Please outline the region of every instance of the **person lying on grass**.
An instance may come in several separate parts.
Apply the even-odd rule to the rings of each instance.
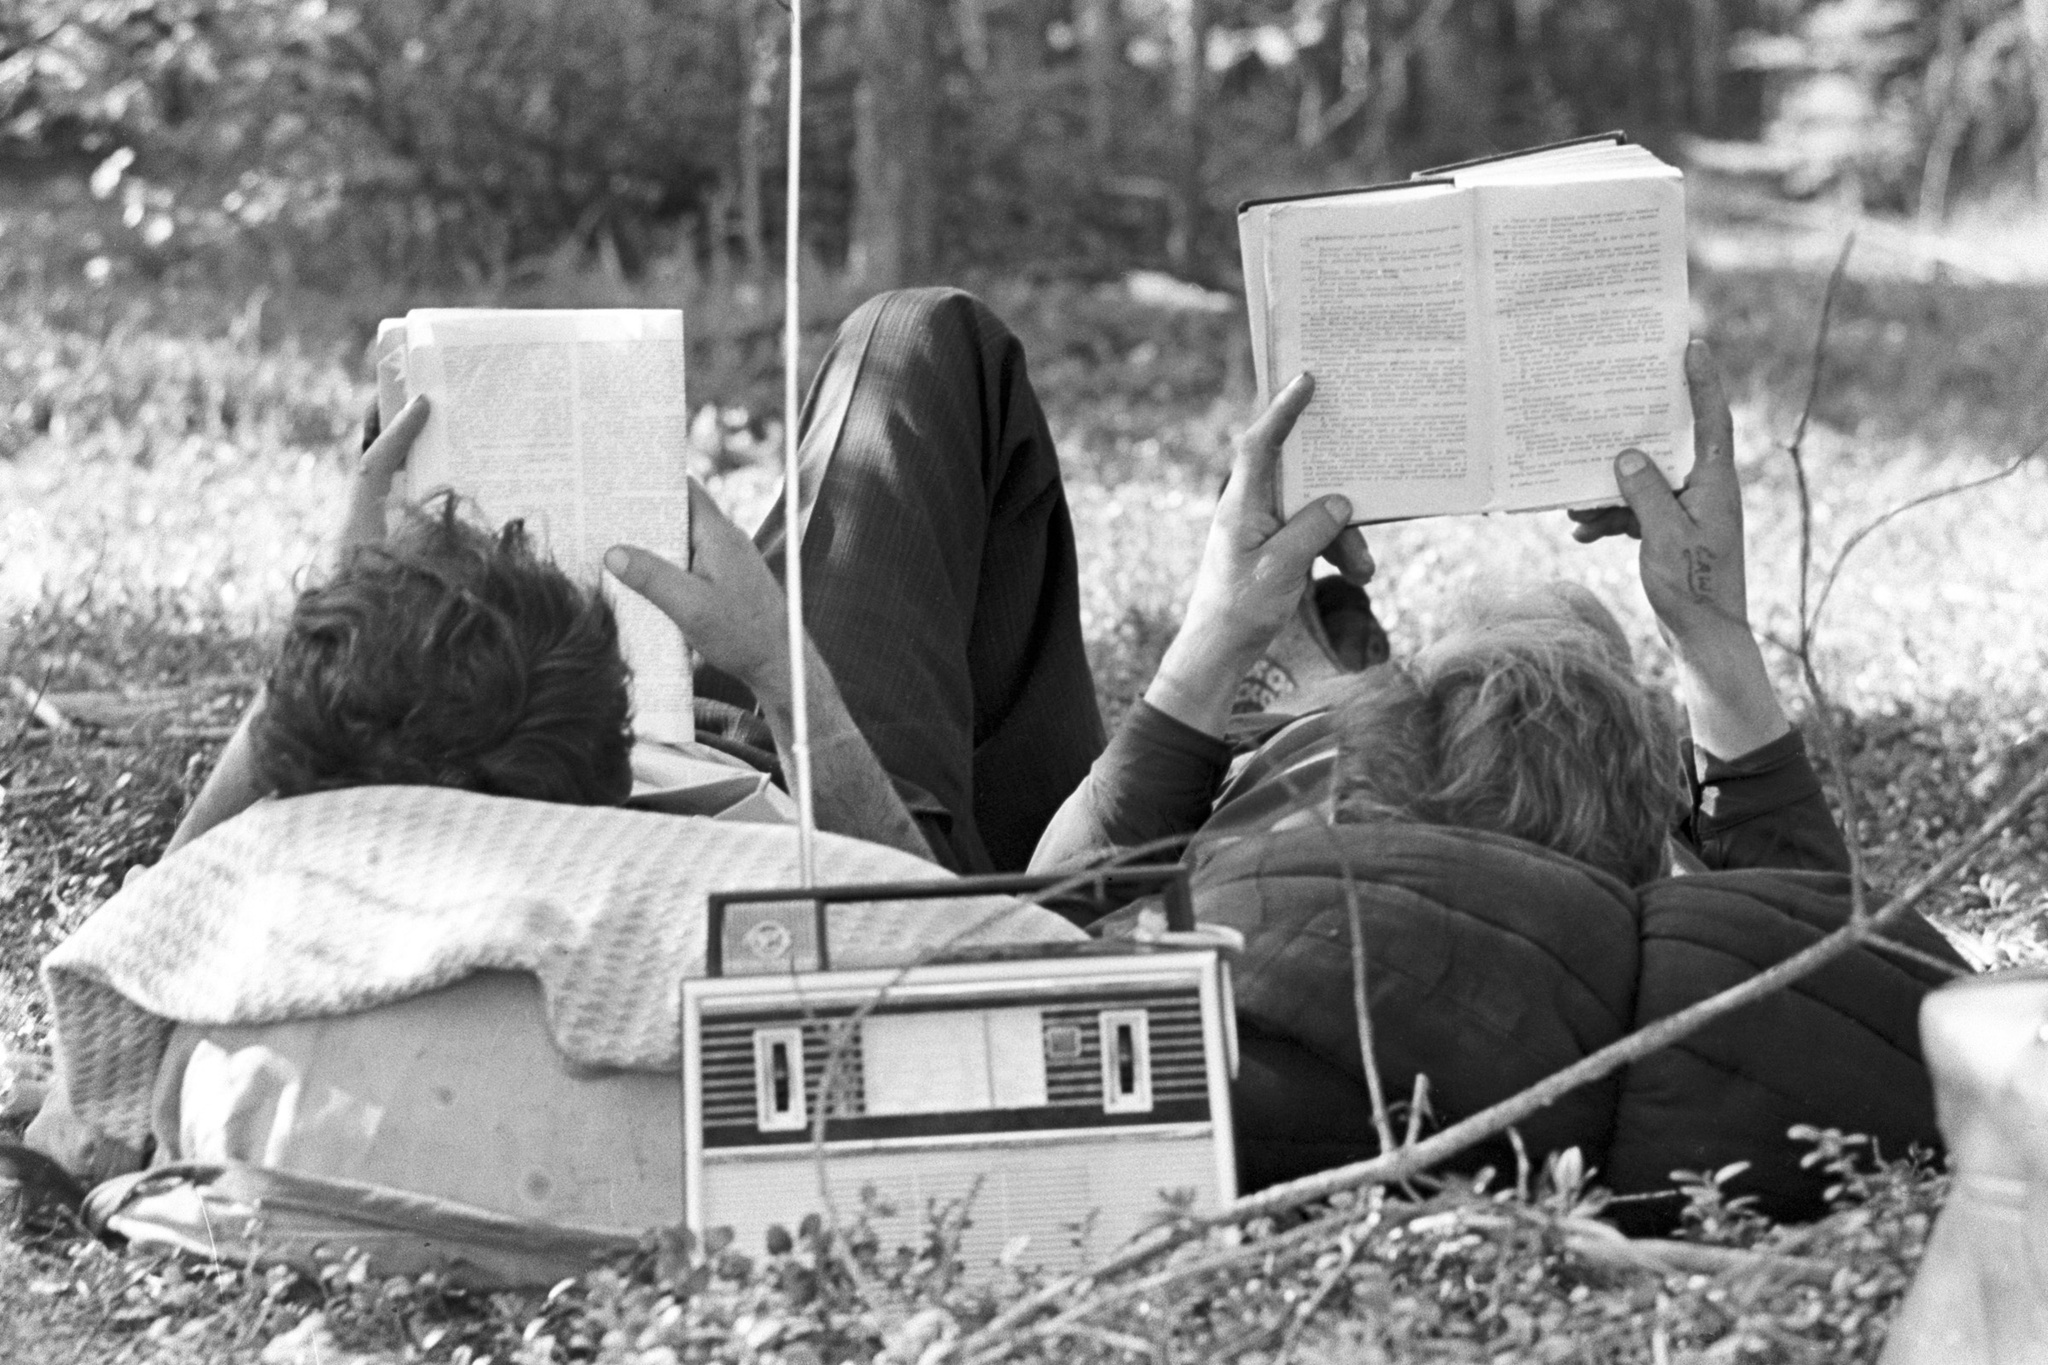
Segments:
[[[1276,721],[1249,733],[1263,743],[1247,757],[1238,683],[1287,618],[1311,559],[1349,518],[1372,516],[1334,496],[1282,523],[1274,509],[1279,445],[1315,393],[1311,376],[1294,379],[1239,442],[1182,628],[1119,736],[1054,819],[1037,852],[1036,867],[1082,864],[1157,840],[1243,836],[1307,820],[1347,822],[1395,818],[1509,834],[1571,856],[1638,886],[1673,868],[1774,867],[1846,871],[1848,854],[1803,750],[1774,693],[1747,612],[1742,512],[1728,407],[1704,343],[1693,342],[1685,358],[1696,422],[1695,465],[1676,493],[1640,451],[1621,451],[1614,464],[1623,506],[1570,512],[1581,543],[1623,533],[1641,539],[1640,579],[1672,656],[1691,736],[1681,747],[1663,702],[1636,682],[1629,646],[1614,616],[1585,588],[1560,582],[1496,589],[1469,604],[1465,620],[1412,658],[1304,691]]]
[[[1847,857],[1800,744],[1776,701],[1747,618],[1740,501],[1727,408],[1703,345],[1686,356],[1698,432],[1694,471],[1677,493],[1637,451],[1616,458],[1624,507],[1575,513],[1577,539],[1639,534],[1643,585],[1672,650],[1691,732],[1694,800],[1685,802],[1676,741],[1632,671],[1620,628],[1589,593],[1558,585],[1503,596],[1406,664],[1362,671],[1235,759],[1226,738],[1240,681],[1296,615],[1319,554],[1362,582],[1372,565],[1352,521],[1372,514],[1332,496],[1282,521],[1273,508],[1279,445],[1315,392],[1310,376],[1296,378],[1239,441],[1183,623],[1148,689],[1106,749],[1081,639],[1075,549],[1055,452],[1017,341],[983,304],[955,290],[883,294],[847,319],[812,388],[801,435],[817,809],[821,827],[914,851],[962,871],[1061,868],[1180,836],[1254,833],[1299,818],[1406,818],[1512,833],[1639,883],[1668,870],[1670,832],[1709,866],[1843,867]],[[627,676],[603,594],[562,576],[514,524],[494,533],[465,522],[452,499],[407,514],[387,537],[383,503],[428,412],[416,402],[366,449],[333,577],[301,595],[265,692],[173,839],[174,848],[262,797],[377,783],[427,783],[532,799],[618,804],[631,788]],[[624,545],[607,556],[613,574],[673,618],[698,652],[699,741],[776,771],[791,745],[780,509],[751,542],[694,486],[690,564]],[[1336,749],[1335,783],[1299,784],[1303,756]]]

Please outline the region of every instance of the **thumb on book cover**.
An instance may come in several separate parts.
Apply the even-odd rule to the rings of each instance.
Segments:
[[[1631,448],[1620,452],[1615,461],[1617,484],[1624,499],[1646,533],[1654,527],[1667,527],[1684,515],[1675,495],[1661,472],[1642,451]]]

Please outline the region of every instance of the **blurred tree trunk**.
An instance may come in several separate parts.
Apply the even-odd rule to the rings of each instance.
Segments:
[[[1391,62],[1375,50],[1375,16],[1371,0],[1323,0],[1320,16],[1325,36],[1303,54],[1302,86],[1296,120],[1296,143],[1305,150],[1312,150],[1368,109],[1380,117],[1368,118],[1364,136],[1375,144],[1362,152],[1369,164],[1377,164],[1377,144],[1384,141],[1385,114],[1390,105],[1385,93],[1394,89],[1405,99],[1405,70],[1390,69],[1405,62],[1405,50],[1396,48]]]
[[[2023,10],[2028,42],[2028,55],[2033,87],[2033,137],[2035,154],[2034,185],[2036,197],[2048,203],[2048,0],[2023,0]]]
[[[990,42],[986,0],[956,0],[956,20],[962,58],[968,69],[978,75],[986,71],[990,63]]]
[[[932,0],[861,0],[856,37],[860,69],[855,97],[854,200],[849,266],[854,277],[869,291],[893,288],[929,278],[936,265],[937,229],[938,120],[942,109]]]
[[[1097,175],[1106,174],[1112,166],[1114,153],[1115,89],[1120,63],[1120,17],[1116,0],[1077,0],[1078,35],[1084,54],[1088,125],[1091,153]]]
[[[1923,95],[1932,124],[1924,157],[1915,213],[1923,228],[1937,224],[1946,216],[1949,181],[1956,152],[1968,127],[1968,109],[1961,90],[1968,49],[1964,14],[1958,5],[1943,8],[1938,45],[1923,75]]]
[[[1174,269],[1185,272],[1193,265],[1194,249],[1206,203],[1205,179],[1207,92],[1206,44],[1209,26],[1209,0],[1170,0],[1168,17],[1172,70],[1170,115],[1176,163],[1172,169],[1168,258]]]
[[[775,93],[779,44],[785,26],[763,14],[761,0],[740,0],[740,37],[743,58],[747,64],[745,96],[739,115],[739,206],[744,253],[749,272],[758,276],[767,271],[767,250],[765,224],[763,146]]]
[[[1721,130],[1720,83],[1728,40],[1720,0],[1690,0],[1689,65],[1691,78],[1690,125],[1694,131],[1717,136]]]

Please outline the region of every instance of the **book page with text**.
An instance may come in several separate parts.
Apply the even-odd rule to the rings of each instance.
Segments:
[[[1683,184],[1676,173],[1555,185],[1496,183],[1475,188],[1484,260],[1481,288],[1492,322],[1500,417],[1500,446],[1495,508],[1517,510],[1619,502],[1611,462],[1624,446],[1640,447],[1676,483],[1690,467],[1691,415],[1682,366],[1689,328]]]
[[[1340,492],[1350,499],[1354,521],[1376,521],[1475,510],[1487,502],[1492,477],[1485,461],[1487,379],[1478,339],[1484,332],[1472,283],[1476,234],[1468,195],[1440,186],[1376,198],[1368,214],[1353,206],[1305,204],[1277,209],[1270,228],[1265,287],[1271,319],[1270,381],[1277,389],[1302,370],[1314,373],[1317,392],[1284,446],[1281,477],[1283,514],[1290,515],[1319,496]]]
[[[608,583],[601,556],[615,542],[633,542],[681,565],[688,564],[689,524],[682,317],[673,310],[416,310],[408,315],[408,382],[412,392],[426,392],[435,409],[411,455],[409,485],[415,497],[447,486],[472,499],[493,524],[519,516],[565,571],[583,583],[605,583],[620,623],[622,648],[633,671],[635,732],[674,742],[693,739],[692,685],[687,650],[674,624],[638,595]]]

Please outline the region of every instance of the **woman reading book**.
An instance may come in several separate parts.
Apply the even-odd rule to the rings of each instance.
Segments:
[[[1641,582],[1671,649],[1689,723],[1694,799],[1674,830],[1669,818],[1681,779],[1657,709],[1634,681],[1627,646],[1612,616],[1585,591],[1559,584],[1477,602],[1470,621],[1408,662],[1323,691],[1325,705],[1269,737],[1224,787],[1234,757],[1226,740],[1236,681],[1269,643],[1330,526],[1371,510],[1312,505],[1283,526],[1271,505],[1280,440],[1314,395],[1311,377],[1294,379],[1241,440],[1183,625],[1122,732],[1054,821],[1038,851],[1039,866],[1057,866],[1172,835],[1243,834],[1325,805],[1339,821],[1372,812],[1509,833],[1591,862],[1635,885],[1668,870],[1667,834],[1678,833],[1677,854],[1711,866],[1847,867],[1846,853],[1802,748],[1774,694],[1747,613],[1741,509],[1727,405],[1703,343],[1686,354],[1698,431],[1692,475],[1676,493],[1640,452],[1622,451],[1614,465],[1626,506],[1571,513],[1581,542],[1622,533],[1641,538]],[[1340,749],[1335,790],[1272,788],[1319,746]]]

